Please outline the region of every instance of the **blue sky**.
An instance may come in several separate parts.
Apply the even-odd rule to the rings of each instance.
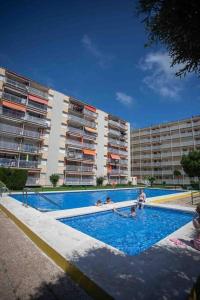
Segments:
[[[173,74],[175,70],[170,68],[170,62],[167,52],[162,47],[144,48],[146,38],[144,28],[135,12],[135,0],[125,0],[83,0],[66,1],[36,0],[5,1],[1,0],[1,11],[0,26],[2,30],[0,53],[0,65],[24,75],[64,93],[81,99],[103,110],[119,116],[130,121],[131,125],[137,127],[142,127],[161,122],[179,119],[199,114],[200,108],[200,81],[194,74],[182,79],[177,79]]]

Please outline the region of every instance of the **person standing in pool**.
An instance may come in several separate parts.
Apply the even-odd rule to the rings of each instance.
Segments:
[[[144,189],[140,189],[139,195],[137,201],[138,199],[137,204],[138,208],[141,209],[144,207],[144,203],[146,202],[146,195],[143,190]]]

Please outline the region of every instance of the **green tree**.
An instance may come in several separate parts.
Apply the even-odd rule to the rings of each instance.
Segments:
[[[175,169],[173,173],[174,177],[178,179],[178,184],[179,186],[179,181],[181,174],[181,172],[179,170]]]
[[[138,0],[137,9],[138,14],[143,17],[142,22],[144,23],[148,36],[148,41],[146,46],[151,46],[151,45],[159,42],[166,47],[172,60],[172,67],[176,64],[182,64],[179,70],[176,74],[177,76],[186,75],[187,73],[194,72],[200,75],[200,36],[199,32],[200,24],[200,2],[196,0]]]
[[[183,155],[181,160],[181,164],[185,173],[190,177],[193,178],[193,177],[197,177],[199,182],[199,190],[200,188],[200,151],[196,150],[190,152],[186,155]]]
[[[152,176],[148,176],[147,178],[151,185],[152,188],[152,186],[156,179],[154,179],[156,178]]]
[[[53,175],[49,175],[51,176],[49,177],[51,182],[53,186],[53,187],[57,187],[56,186],[59,180],[59,175],[57,174],[51,174]]]
[[[100,176],[102,177],[97,177],[96,180],[97,186],[102,186],[104,181],[104,177]]]
[[[8,189],[13,190],[20,190],[24,188],[27,180],[28,172],[27,170],[10,168],[6,168],[2,167],[1,169],[0,167],[0,181],[1,181],[6,185]]]

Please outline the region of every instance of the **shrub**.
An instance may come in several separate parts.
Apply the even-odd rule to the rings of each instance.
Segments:
[[[166,185],[166,181],[164,181],[162,183],[164,187]]]
[[[0,181],[1,181],[6,185],[8,189],[13,190],[19,190],[24,188],[27,180],[28,172],[27,170],[18,169],[4,168],[0,168]]]
[[[97,176],[96,181],[97,186],[102,186],[104,181],[104,177],[98,177]]]
[[[59,179],[59,175],[57,174],[53,174],[49,177],[51,182],[54,188],[55,187],[56,187],[57,184]]]

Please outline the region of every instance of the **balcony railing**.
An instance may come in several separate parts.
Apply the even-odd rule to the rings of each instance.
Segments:
[[[67,139],[66,142],[67,145],[71,145],[80,147],[81,149],[83,147],[83,143],[82,142],[71,139]]]
[[[0,148],[6,149],[15,150],[19,151],[20,149],[20,144],[18,143],[9,142],[5,141],[0,141]]]
[[[25,90],[27,90],[27,86],[26,85],[14,80],[10,79],[11,78],[6,78],[6,83],[7,83],[15,87]]]
[[[22,128],[9,125],[5,124],[2,124],[1,122],[0,126],[0,130],[3,131],[10,133],[16,134],[20,135],[22,131]]]
[[[113,125],[120,128],[125,129],[126,129],[126,125],[123,124],[119,122],[117,122],[113,120],[108,120],[108,123],[111,125]]]
[[[29,86],[28,91],[33,94],[43,98],[48,99],[48,93],[44,92],[32,87],[30,87]]]
[[[0,111],[1,115],[5,116],[4,115],[8,117],[19,119],[24,119],[25,114],[24,113],[20,113],[16,111],[8,109],[4,107],[3,106],[3,110],[1,112]]]
[[[41,110],[45,112],[47,111],[47,106],[34,102],[29,100],[28,103],[28,107]]]
[[[69,115],[68,118],[69,121],[72,121],[79,124],[87,126],[92,128],[96,128],[96,123],[94,122],[89,121],[78,117],[73,115]]]
[[[76,128],[69,126],[68,126],[66,131],[70,134],[73,135],[73,133],[78,134],[82,136],[86,139],[93,140],[95,140],[97,135],[96,134],[88,133],[90,132],[86,133],[84,130]]]
[[[35,117],[27,114],[24,118],[25,120],[30,121],[34,123],[37,123],[46,127],[47,126],[46,119],[40,118]]]
[[[127,143],[126,142],[118,141],[120,140],[111,139],[111,137],[108,141],[108,143],[119,146],[126,147],[127,147]]]
[[[28,137],[39,138],[40,138],[40,133],[36,131],[32,131],[24,129],[26,130],[23,131],[23,135]]]
[[[84,109],[83,112],[85,115],[93,118],[97,118],[97,113],[91,111],[86,109]]]
[[[2,94],[2,98],[16,103],[23,104],[25,105],[27,100],[24,98],[19,97],[8,93],[7,92],[3,92]]]
[[[68,177],[66,177],[65,182],[65,184],[70,185],[94,185],[94,179],[83,179],[82,177],[82,180],[78,178]]]
[[[20,160],[19,163],[19,167],[24,168],[38,168],[38,161],[32,161]]]
[[[18,161],[15,159],[1,158],[0,159],[0,166],[5,167],[17,167],[18,165]]]
[[[29,137],[38,138],[40,137],[40,133],[36,131],[23,130],[21,127],[16,127],[6,124],[0,124],[0,130],[3,131],[10,133],[16,134],[19,135],[23,135]]]
[[[36,153],[38,152],[40,148],[32,145],[27,144],[23,144],[21,147],[21,151],[23,152],[27,152]]]
[[[67,165],[66,167],[66,171],[70,171],[81,172],[94,172],[94,169],[92,165],[92,167],[88,166],[83,166],[71,165]]]
[[[118,131],[110,129],[108,133],[111,135],[119,136],[122,134]]]

